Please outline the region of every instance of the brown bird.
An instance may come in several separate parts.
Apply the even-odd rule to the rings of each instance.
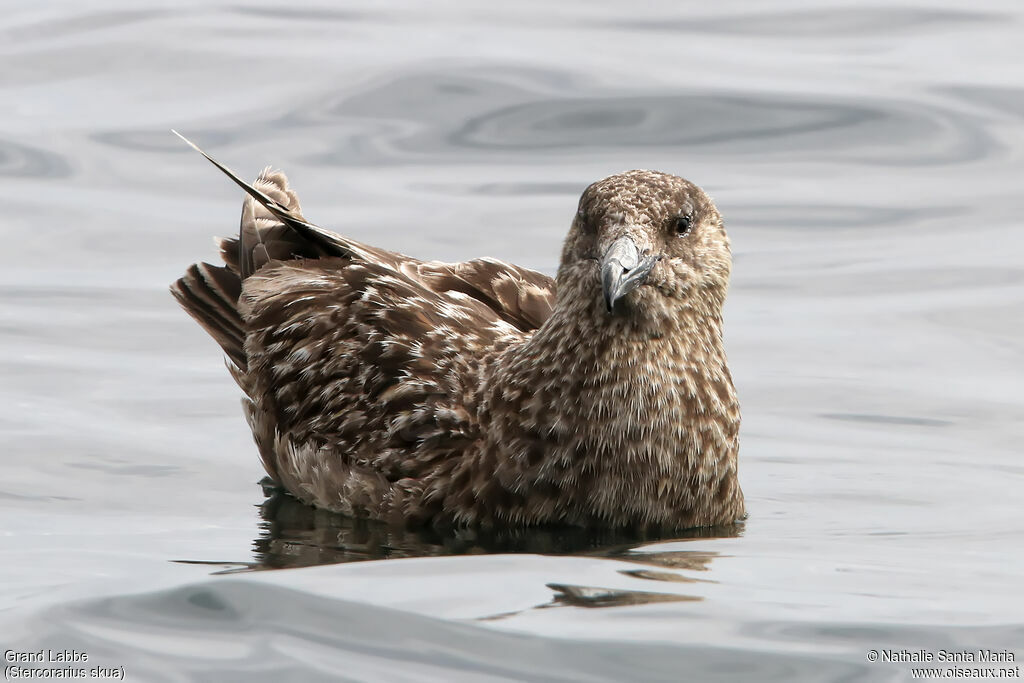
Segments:
[[[720,214],[706,192],[681,177],[636,169],[595,182],[584,191],[563,249],[556,279],[487,257],[460,263],[426,262],[349,239],[307,222],[283,173],[264,170],[251,186],[190,143],[246,191],[239,237],[219,240],[224,266],[196,263],[170,288],[174,296],[226,351],[230,371],[245,394],[244,409],[267,474],[300,501],[325,509],[399,523],[490,526],[565,525],[672,529],[732,523],[746,515],[737,475],[739,408],[723,346],[721,314],[732,266],[729,243]]]

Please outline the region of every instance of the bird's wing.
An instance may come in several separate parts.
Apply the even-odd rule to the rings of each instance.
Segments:
[[[524,332],[538,328],[550,315],[555,299],[555,281],[542,273],[489,258],[482,258],[460,263],[423,262],[394,252],[364,244],[308,222],[302,214],[297,197],[283,173],[264,169],[253,184],[246,183],[232,171],[175,131],[178,136],[202,155],[246,192],[239,237],[219,240],[219,247],[227,268],[244,280],[270,262],[300,258],[347,257],[354,262],[373,263],[400,272],[439,294],[466,295],[489,307],[498,317]],[[208,271],[217,267],[207,265]]]
[[[272,174],[267,168],[255,184],[247,183],[231,170],[216,160],[192,142],[176,131],[171,131],[204,157],[242,189],[255,203],[246,202],[243,208],[243,231],[240,236],[243,251],[252,245],[245,242],[245,208],[259,206],[268,214],[267,218],[277,220],[281,225],[291,229],[293,242],[297,237],[302,245],[316,254],[299,253],[295,256],[363,256],[371,258],[385,258],[389,252],[366,245],[310,223],[302,216],[295,194],[289,189],[283,173]],[[272,180],[272,187],[261,184],[260,180]],[[248,275],[244,270],[245,259],[242,258],[242,278]],[[259,236],[254,234],[249,237]]]
[[[328,256],[336,253],[327,246],[303,237],[260,202],[253,198],[255,194],[295,219],[304,222],[296,193],[289,188],[285,174],[267,169],[262,171],[251,186],[241,183],[253,191],[244,199],[238,237],[214,238],[225,265],[218,266],[207,263],[193,264],[179,280],[172,284],[171,292],[179,302],[221,346],[236,367],[244,369],[246,365],[244,349],[245,327],[238,310],[238,302],[244,280],[271,261]]]
[[[460,263],[424,263],[418,266],[419,277],[435,291],[459,293],[476,299],[492,310],[503,320],[524,333],[537,329],[550,315],[555,302],[555,281],[548,276],[538,272],[489,258],[482,258]]]
[[[432,469],[438,458],[461,451],[474,436],[474,402],[481,378],[482,358],[539,327],[550,314],[554,299],[554,280],[540,273],[487,258],[460,263],[425,262],[349,239],[307,222],[283,174],[264,171],[252,186],[204,154],[247,193],[239,238],[220,241],[224,268],[201,264],[172,288],[186,309],[221,342],[238,367],[235,376],[252,401],[249,416],[268,472],[277,479],[287,478],[280,453],[327,448],[351,466],[391,482],[415,478]],[[223,289],[224,296],[193,295],[193,289]],[[236,315],[222,326],[212,313]],[[237,290],[218,281],[236,278]]]
[[[293,449],[328,447],[348,467],[359,467],[395,482],[405,479],[418,480],[450,455],[462,452],[476,437],[476,399],[487,354],[522,339],[524,334],[477,297],[457,291],[439,291],[402,270],[416,272],[415,262],[396,269],[391,264],[350,258],[330,257],[316,260],[273,261],[245,280],[239,306],[248,333],[245,344],[247,370],[238,380],[253,401],[254,423],[268,425],[266,435],[257,434],[258,443],[285,437]],[[267,469],[287,479],[287,462]],[[275,458],[275,453],[266,452],[264,460]]]

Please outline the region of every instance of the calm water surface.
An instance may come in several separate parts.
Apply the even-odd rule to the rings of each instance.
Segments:
[[[97,666],[123,667],[128,680],[628,680],[910,680],[910,665],[867,661],[869,649],[1001,649],[1024,660],[1024,519],[1022,515],[1024,212],[1024,10],[1015,2],[830,3],[814,9],[790,0],[757,3],[442,3],[136,3],[7,3],[0,21],[0,187],[4,264],[0,272],[0,511],[0,640],[5,650],[79,649]],[[249,177],[268,163],[286,169],[311,219],[363,240],[425,258],[453,260],[490,255],[552,273],[579,193],[590,181],[629,168],[652,167],[689,177],[715,195],[733,239],[735,262],[725,338],[744,409],[740,474],[751,514],[744,526],[661,539],[555,532],[440,537],[390,531],[264,496],[256,454],[217,346],[177,308],[165,288],[192,260],[215,258],[209,237],[236,231],[241,194],[167,131],[173,126]]]

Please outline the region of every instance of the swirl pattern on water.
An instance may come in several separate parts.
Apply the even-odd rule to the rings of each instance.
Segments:
[[[37,178],[56,179],[65,178],[71,175],[71,166],[65,158],[55,152],[0,139],[0,176],[23,178]]]
[[[404,163],[429,158],[433,164],[448,157],[491,156],[496,153],[530,155],[572,154],[594,156],[616,149],[659,148],[669,152],[760,160],[770,156],[811,160],[827,154],[832,162],[903,166],[961,163],[989,156],[998,145],[978,123],[952,109],[878,97],[867,101],[824,96],[720,91],[678,91],[667,93],[609,93],[603,97],[591,88],[583,94],[550,95],[552,75],[539,82],[522,73],[516,78],[475,73],[463,75],[429,73],[382,82],[357,95],[341,94],[320,102],[305,102],[280,120],[289,124],[318,125],[341,122],[362,127],[341,142],[342,148],[318,157],[318,161],[337,164]],[[566,74],[554,79],[571,84],[577,80]]]
[[[211,147],[265,139],[271,131],[321,128],[325,152],[309,156],[309,162],[342,166],[464,162],[511,155],[534,159],[550,155],[599,156],[618,150],[648,149],[689,158],[740,159],[753,164],[775,160],[814,161],[826,156],[831,163],[900,166],[960,164],[989,157],[1002,146],[986,128],[954,107],[881,97],[852,99],[826,95],[738,91],[678,90],[667,92],[606,92],[584,85],[579,74],[551,72],[539,73],[505,68],[490,70],[429,72],[380,78],[356,94],[347,91],[296,103],[284,111],[272,111],[213,126],[207,125],[188,132]],[[148,151],[185,150],[163,130],[139,129],[105,131],[92,136],[98,141],[124,148]],[[956,90],[957,101],[969,96],[1013,111],[1020,93],[991,90]]]

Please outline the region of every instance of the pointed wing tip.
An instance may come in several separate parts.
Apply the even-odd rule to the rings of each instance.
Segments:
[[[179,138],[187,144],[193,147],[197,146],[191,141],[175,129],[170,129],[170,132]]]
[[[182,140],[219,169],[248,194],[269,210],[278,218],[294,228],[296,225],[319,234],[322,238],[325,234],[333,239],[335,236],[313,224],[308,223],[304,220],[294,216],[287,207],[280,204],[272,198],[244,181],[231,170],[213,158],[190,140],[174,129],[170,129],[172,133]]]
[[[223,172],[237,184],[251,194],[253,190],[230,169],[219,162],[209,155],[196,144],[174,129],[170,131]]]
[[[206,154],[198,145],[187,138],[175,129],[170,129],[170,133],[171,132],[196,151],[209,159],[209,155]],[[209,160],[213,161],[212,159]]]

